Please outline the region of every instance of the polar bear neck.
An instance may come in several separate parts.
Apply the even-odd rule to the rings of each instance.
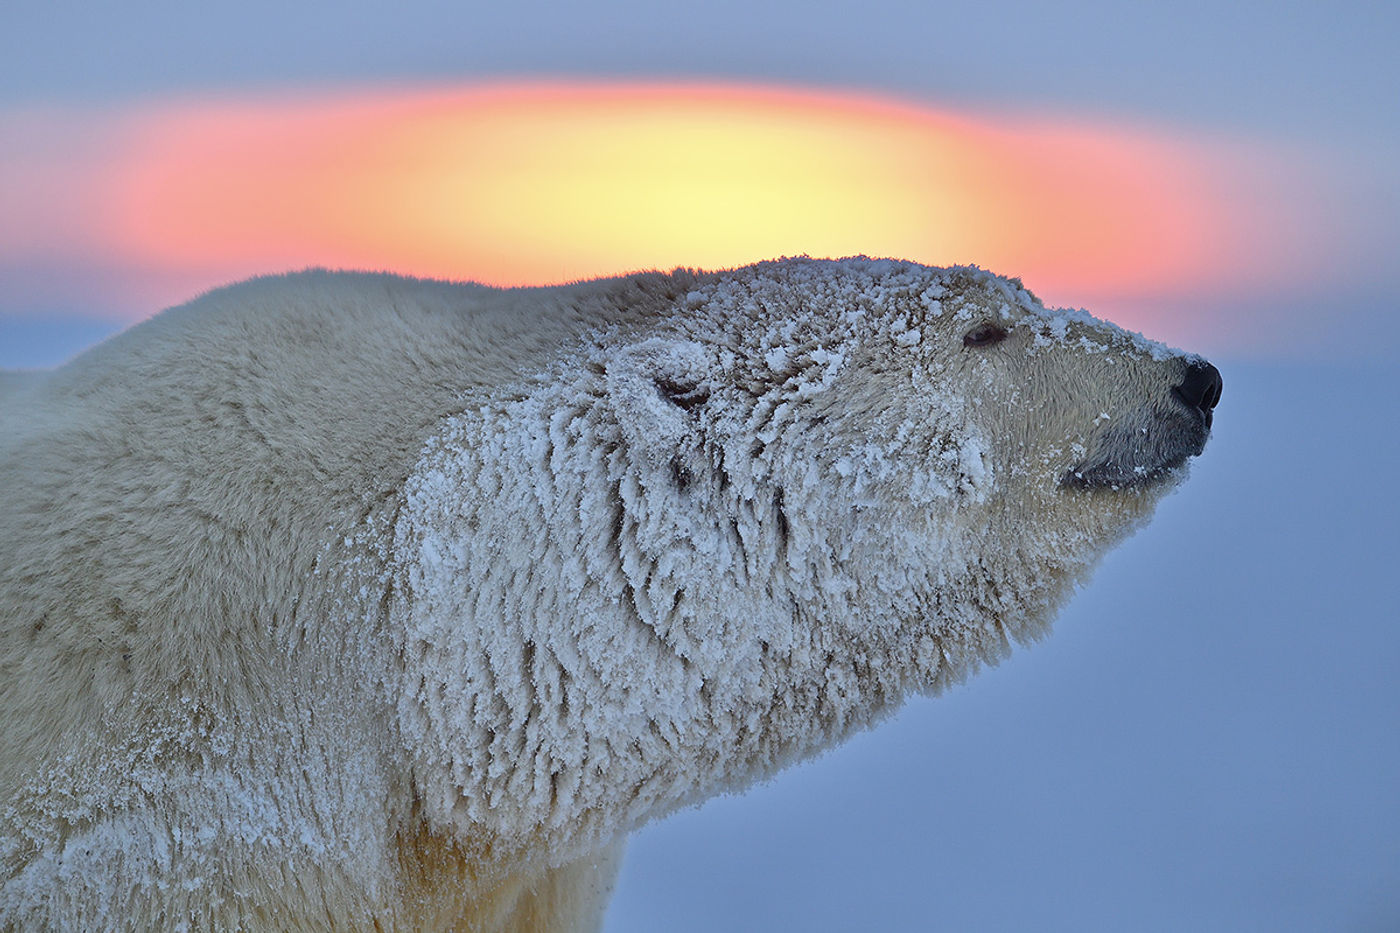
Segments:
[[[860,445],[837,471],[816,471],[807,450],[770,444],[763,463],[736,449],[696,454],[724,460],[719,479],[678,481],[674,463],[657,463],[637,446],[609,394],[606,347],[523,386],[500,392],[448,423],[428,446],[410,480],[394,537],[395,575],[389,625],[409,671],[394,698],[421,800],[430,821],[461,836],[486,835],[508,847],[542,845],[561,862],[687,803],[751,784],[878,721],[913,691],[934,692],[1008,653],[1011,639],[1037,635],[1066,589],[1093,559],[1054,541],[1017,554],[1020,586],[981,565],[985,531],[933,511],[892,509],[882,519],[852,524],[852,507],[880,508],[866,488],[874,481],[925,497],[981,501],[966,464],[977,459],[975,437],[947,457],[945,475],[876,476],[893,458],[860,458]]]

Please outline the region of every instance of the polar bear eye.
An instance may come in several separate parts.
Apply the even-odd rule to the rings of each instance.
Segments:
[[[963,339],[964,347],[980,347],[994,345],[1007,337],[1007,331],[998,325],[990,323],[983,323],[966,333]]]
[[[705,388],[694,384],[680,382],[665,378],[656,378],[655,383],[657,388],[666,399],[684,410],[689,411],[709,400],[709,393]]]

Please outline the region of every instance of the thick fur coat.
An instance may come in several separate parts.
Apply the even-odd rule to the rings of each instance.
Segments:
[[[1014,279],[893,262],[789,260],[720,273],[654,273],[547,289],[502,290],[374,275],[314,272],[237,284],[155,317],[53,371],[0,377],[0,929],[340,929],[585,930],[597,927],[627,832],[678,807],[752,783],[873,723],[913,692],[933,692],[1044,632],[1059,602],[1105,550],[1138,525],[1204,444],[1220,382],[1212,367],[1077,313],[1048,311]]]

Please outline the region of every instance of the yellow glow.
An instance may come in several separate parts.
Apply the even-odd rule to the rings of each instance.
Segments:
[[[62,217],[82,217],[82,236],[0,237],[11,256],[52,257],[77,242],[109,269],[134,270],[126,278],[173,282],[167,301],[181,300],[194,282],[206,286],[256,273],[316,265],[373,269],[501,284],[549,283],[652,267],[723,267],[792,254],[896,256],[934,264],[973,263],[1022,279],[1051,302],[1095,306],[1197,293],[1239,270],[1241,237],[1220,193],[1222,173],[1198,151],[1149,135],[1064,122],[974,118],[858,95],[717,85],[536,84],[476,88],[325,94],[168,103],[108,121],[99,158],[57,167],[58,180],[33,186],[49,169],[9,172],[16,205],[54,212],[65,185],[83,198]]]

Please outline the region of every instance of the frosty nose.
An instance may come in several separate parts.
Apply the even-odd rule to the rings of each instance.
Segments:
[[[1200,410],[1209,419],[1212,411],[1219,401],[1222,390],[1222,381],[1219,371],[1212,365],[1203,361],[1194,361],[1189,364],[1183,381],[1173,389],[1173,393],[1189,407]]]

